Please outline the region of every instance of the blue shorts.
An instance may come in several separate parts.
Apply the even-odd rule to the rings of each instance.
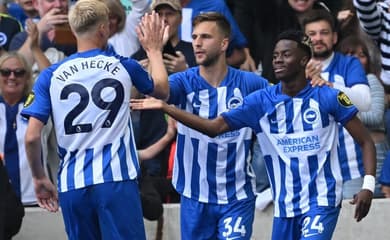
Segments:
[[[92,239],[96,240],[103,239],[146,239],[143,219],[139,191],[137,181],[131,181],[112,182],[99,184],[63,193],[59,193],[60,204],[62,211],[66,231],[69,239],[74,240]]]
[[[212,239],[250,239],[252,232],[252,227],[254,219],[255,205],[255,198],[237,201],[229,204],[217,204],[203,203],[181,196],[181,240]]]
[[[340,211],[340,207],[314,207],[304,214],[295,217],[289,218],[282,218],[274,217],[272,235],[272,240],[281,240],[279,239],[288,240],[328,240],[332,239],[332,235],[335,229],[338,218]]]

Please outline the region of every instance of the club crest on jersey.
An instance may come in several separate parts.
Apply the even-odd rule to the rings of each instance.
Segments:
[[[24,104],[24,107],[27,107],[31,105],[35,98],[35,94],[34,92],[30,92]]]
[[[319,112],[318,110],[313,108],[308,108],[310,109],[306,109],[303,114],[303,120],[308,124],[313,124],[319,120]]]
[[[351,101],[348,96],[344,93],[343,92],[339,92],[337,97],[338,101],[342,106],[349,107],[353,105]]]
[[[235,96],[231,98],[230,98],[227,104],[227,107],[230,111],[230,109],[234,109],[241,105],[242,105],[243,101],[242,98]]]

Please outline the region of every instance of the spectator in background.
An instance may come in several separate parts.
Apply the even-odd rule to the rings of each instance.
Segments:
[[[329,82],[331,87],[338,89],[346,94],[359,111],[368,111],[371,106],[371,99],[370,90],[364,69],[358,59],[354,57],[344,55],[333,50],[338,38],[335,17],[325,10],[312,10],[305,15],[302,25],[305,32],[311,39],[313,46],[313,56],[307,66],[307,77],[311,79],[321,78]],[[364,173],[361,150],[359,146],[345,128],[339,124],[339,155],[340,162],[343,172],[344,181],[362,177]],[[346,192],[349,187],[351,191],[358,191],[361,186],[357,185],[353,186],[352,181],[350,186],[347,182],[344,186]]]
[[[361,25],[365,32],[375,40],[379,46],[381,54],[382,60],[382,69],[381,73],[380,78],[385,84],[390,85],[390,28],[388,23],[390,22],[390,1],[364,0],[353,0],[354,5]]]
[[[191,42],[192,38],[192,20],[198,15],[203,12],[217,12],[225,16],[228,20],[231,26],[232,30],[232,34],[230,38],[229,48],[227,52],[227,62],[229,65],[238,67],[243,64],[247,65],[246,70],[254,71],[255,69],[252,57],[250,56],[248,47],[247,42],[245,38],[241,32],[235,20],[226,4],[224,0],[180,0],[183,7],[182,14],[182,21],[180,31],[180,38],[185,41]]]
[[[32,0],[34,6],[39,12],[40,19],[37,23],[38,30],[40,35],[39,42],[41,49],[45,52],[50,48],[58,51],[62,53],[67,56],[75,52],[76,48],[75,43],[61,44],[57,43],[58,39],[55,38],[56,34],[56,27],[68,23],[68,0]],[[28,62],[31,66],[34,62],[30,47],[30,43],[28,41],[26,32],[21,32],[13,37],[10,46],[10,50],[16,50],[24,56]],[[56,60],[61,60],[63,57],[52,57]],[[69,29],[68,33],[71,37],[71,33]],[[49,60],[52,58],[48,56]],[[55,61],[51,61],[52,63]]]
[[[8,176],[7,171],[3,164],[3,156],[4,155],[0,154],[0,240],[10,240],[15,235],[19,232],[22,222],[24,214],[24,209],[22,204],[20,200],[16,195],[9,181],[10,181]]]
[[[24,58],[19,53],[5,53],[0,59],[0,112],[0,152],[4,154],[4,163],[11,181],[12,186],[17,196],[25,206],[36,205],[37,201],[35,195],[31,172],[29,168],[28,161],[24,147],[24,138],[28,124],[27,120],[20,116],[23,106],[27,99],[27,96],[32,86],[31,69]],[[47,156],[47,152],[42,152],[42,160],[46,171]],[[40,141],[45,142],[44,137]],[[45,127],[44,132],[48,131]]]
[[[8,7],[8,12],[10,15],[14,17],[22,24],[23,28],[25,28],[27,18],[34,19],[34,21],[39,21],[39,14],[36,8],[35,8],[32,0],[16,0],[16,1],[9,4]]]
[[[299,18],[306,12],[312,9],[320,9],[324,8],[327,9],[322,2],[314,0],[303,1],[291,0],[275,0],[271,1],[267,0],[242,0],[238,1],[234,1],[232,4],[234,16],[241,30],[247,39],[250,53],[253,57],[255,65],[255,69],[264,77],[273,83],[277,83],[272,67],[272,63],[273,49],[277,35],[285,30],[294,29],[298,30],[301,29]]]
[[[135,29],[139,22],[142,16],[149,10],[150,0],[131,0],[132,5],[130,13],[124,16],[123,13],[124,9],[119,0],[105,0],[109,7],[110,11],[110,23],[114,26],[115,30],[110,34],[112,34],[108,41],[113,47],[116,53],[125,57],[129,57],[135,53],[140,47],[140,45]]]
[[[8,51],[12,38],[19,33],[23,31],[22,24],[13,17],[9,15],[4,13],[0,13],[0,45],[4,50]]]
[[[376,177],[379,178],[382,168],[383,163],[388,151],[390,150],[385,133],[384,119],[385,105],[385,95],[384,88],[381,82],[373,72],[368,49],[365,43],[362,39],[355,35],[347,37],[340,42],[338,46],[338,51],[347,55],[354,56],[358,58],[365,70],[369,84],[372,102],[369,111],[360,113],[359,117],[365,126],[369,129],[371,137],[374,141],[376,149],[376,156],[377,162],[376,173]],[[374,197],[383,197],[378,180],[375,187]],[[352,198],[356,191],[344,191],[343,194],[344,198]],[[356,179],[356,185],[362,186],[362,179]],[[354,190],[349,188],[348,190]]]

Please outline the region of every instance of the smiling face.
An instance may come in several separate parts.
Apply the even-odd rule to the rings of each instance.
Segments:
[[[298,43],[292,40],[283,39],[283,40],[278,41],[274,49],[273,56],[273,63],[272,61],[274,71],[276,78],[282,81],[286,82],[290,81],[295,80],[299,73],[305,70],[304,69],[306,61],[303,57],[304,56],[302,52],[298,47]]]
[[[28,84],[28,75],[26,71],[25,66],[15,57],[10,57],[4,61],[0,67],[0,86],[1,92],[4,97],[10,96],[14,97],[21,99],[23,96]],[[15,71],[17,72],[15,75]]]

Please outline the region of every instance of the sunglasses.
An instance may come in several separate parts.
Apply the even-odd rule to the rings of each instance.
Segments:
[[[8,77],[13,73],[15,77],[22,77],[26,74],[26,70],[24,69],[17,69],[13,70],[5,68],[6,69],[0,69],[0,75],[4,77]]]

